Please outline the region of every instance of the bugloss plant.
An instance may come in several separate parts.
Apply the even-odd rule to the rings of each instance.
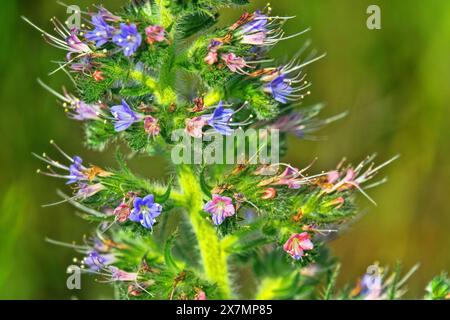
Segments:
[[[355,197],[358,193],[373,201],[366,191],[384,181],[372,181],[373,177],[394,158],[380,165],[373,165],[373,155],[355,166],[343,162],[330,171],[310,175],[310,164],[301,169],[287,163],[257,163],[258,153],[244,152],[244,160],[235,165],[207,164],[174,164],[165,183],[150,181],[136,175],[128,168],[123,156],[117,151],[118,167],[105,169],[85,163],[80,157],[68,155],[52,141],[65,162],[55,160],[47,154],[35,156],[48,165],[42,174],[67,180],[75,194],[61,197],[82,212],[82,218],[99,224],[93,236],[84,239],[82,244],[66,244],[84,256],[80,263],[81,269],[103,281],[112,283],[120,299],[221,299],[240,298],[265,299],[323,299],[340,298],[365,299],[400,298],[403,285],[410,272],[402,280],[398,267],[389,277],[387,270],[374,265],[355,286],[338,291],[335,287],[340,265],[328,255],[323,243],[356,215]],[[74,84],[73,93],[53,89],[40,80],[41,85],[57,97],[70,118],[84,123],[86,147],[100,151],[113,142],[125,141],[135,153],[170,156],[175,144],[171,134],[181,129],[189,138],[202,139],[210,132],[230,137],[239,129],[267,128],[280,132],[280,152],[284,154],[286,135],[293,134],[300,138],[308,138],[322,126],[341,117],[319,120],[320,105],[300,108],[301,100],[310,94],[304,68],[322,56],[307,55],[306,44],[292,60],[280,65],[268,56],[270,49],[281,41],[300,36],[304,31],[288,36],[282,29],[284,23],[293,17],[272,16],[270,5],[256,12],[246,12],[231,27],[215,28],[220,7],[245,5],[246,0],[153,0],[141,1],[135,0],[114,14],[102,6],[84,14],[85,24],[73,28],[53,18],[55,33],[48,33],[23,18],[41,31],[47,43],[68,52],[55,71],[65,72]],[[427,298],[448,298],[449,280],[443,275],[432,281],[427,290]],[[200,146],[206,148],[214,142],[203,139]],[[254,135],[248,135],[246,141],[259,138]]]

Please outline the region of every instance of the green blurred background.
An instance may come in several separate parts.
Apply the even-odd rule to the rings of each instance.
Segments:
[[[307,103],[327,102],[324,115],[329,116],[347,110],[351,112],[347,118],[324,129],[319,135],[327,138],[317,142],[292,140],[288,160],[300,167],[319,155],[315,170],[332,168],[345,156],[354,163],[376,151],[381,162],[398,153],[403,156],[382,173],[390,177],[389,183],[369,192],[379,205],[375,207],[361,196],[361,217],[331,243],[333,253],[343,261],[340,283],[352,282],[375,261],[392,266],[398,259],[408,268],[420,261],[421,266],[410,282],[408,297],[422,296],[424,286],[432,276],[450,268],[449,206],[450,158],[449,130],[450,72],[450,2],[446,0],[389,0],[384,1],[348,0],[284,0],[272,2],[275,14],[298,16],[287,24],[287,30],[292,33],[310,26],[313,30],[305,37],[283,42],[273,53],[282,60],[297,50],[307,38],[313,39],[313,47],[329,55],[308,69],[314,87]],[[75,210],[68,205],[44,209],[40,205],[57,200],[56,190],[63,187],[63,182],[39,176],[35,173],[40,164],[30,153],[50,151],[49,139],[55,139],[68,153],[75,153],[102,166],[112,165],[112,149],[102,154],[88,151],[82,145],[82,130],[78,124],[67,119],[53,97],[37,85],[36,78],[40,77],[55,88],[69,83],[62,73],[49,78],[45,75],[54,67],[49,61],[61,58],[63,53],[45,44],[39,33],[19,19],[20,15],[25,15],[46,29],[51,30],[49,18],[53,16],[65,17],[65,9],[51,0],[7,0],[0,3],[0,107],[0,130],[3,146],[0,153],[0,298],[40,299],[97,298],[112,298],[112,289],[85,278],[82,291],[72,292],[66,289],[66,268],[75,255],[71,250],[50,245],[44,242],[45,237],[66,241],[78,241],[94,227],[75,216]],[[132,169],[148,176],[157,177],[163,173],[167,163],[138,157],[131,162]],[[371,31],[366,28],[366,9],[371,3],[380,5],[382,12],[382,30]],[[239,17],[240,11],[227,9],[220,23],[230,23]],[[117,8],[122,1],[103,1],[108,8]],[[79,4],[83,9],[92,2],[71,0],[69,4]],[[263,1],[252,1],[252,7],[265,6]]]

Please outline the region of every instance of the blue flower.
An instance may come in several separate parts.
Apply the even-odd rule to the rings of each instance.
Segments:
[[[86,39],[96,42],[96,47],[100,47],[109,41],[110,38],[112,37],[115,30],[114,27],[107,24],[102,15],[99,14],[92,16],[92,24],[95,28],[93,30],[86,33]]]
[[[360,295],[366,300],[375,300],[380,299],[383,292],[383,280],[381,275],[379,274],[368,274],[366,273],[361,280],[360,283],[361,290]]]
[[[66,183],[69,184],[73,184],[86,179],[86,177],[87,177],[85,173],[86,169],[82,164],[83,160],[79,157],[75,156],[72,163],[69,167],[69,178],[70,180]]]
[[[232,109],[224,109],[222,101],[221,101],[215,110],[212,116],[207,116],[205,119],[209,125],[223,135],[230,135],[233,133],[233,129],[230,128],[232,116],[233,116],[234,112]]]
[[[112,264],[115,262],[115,258],[113,254],[101,254],[95,250],[91,251],[91,253],[90,251],[84,259],[84,263],[90,270],[95,271],[99,271],[104,267]]]
[[[123,100],[121,105],[111,107],[111,112],[115,120],[115,132],[121,132],[127,130],[130,126],[136,122],[140,121],[141,119],[140,115],[133,112],[125,100]]]
[[[276,101],[285,104],[289,101],[292,93],[293,93],[293,89],[290,85],[289,82],[284,74],[281,74],[264,86],[264,91],[270,93]]]
[[[123,48],[124,55],[128,57],[134,54],[142,43],[142,37],[139,33],[135,24],[130,24],[120,23],[120,33],[113,37],[113,42],[117,45]]]
[[[241,27],[241,32],[245,34],[250,34],[260,32],[267,32],[267,26],[269,22],[269,18],[267,15],[261,14],[261,12],[260,11],[256,11],[253,20],[247,23]]]
[[[159,216],[162,210],[162,206],[154,202],[154,195],[149,195],[144,198],[137,197],[134,201],[134,208],[131,212],[129,219],[134,222],[139,222],[143,226],[148,229],[152,229],[155,222],[155,218]]]

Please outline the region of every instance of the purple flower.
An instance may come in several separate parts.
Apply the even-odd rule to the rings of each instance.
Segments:
[[[62,154],[71,161],[71,165],[69,166],[64,165],[52,159],[44,153],[42,156],[36,155],[38,154],[33,154],[34,156],[48,164],[49,172],[44,172],[38,169],[38,173],[48,176],[58,178],[64,179],[68,180],[66,184],[69,185],[77,183],[83,185],[83,182],[89,181],[88,170],[87,168],[83,166],[81,157],[76,156],[71,158],[64,153]],[[68,172],[66,173],[58,173],[53,169],[58,169]]]
[[[142,37],[139,33],[135,24],[130,24],[120,23],[120,33],[113,37],[113,42],[117,45],[123,48],[124,56],[129,57],[134,54],[142,43]]]
[[[45,88],[48,91],[54,95],[63,102],[63,106],[68,114],[70,118],[80,121],[93,120],[101,120],[101,110],[102,106],[99,104],[88,104],[82,101],[73,95],[69,93],[64,89],[63,94],[61,94],[51,88],[44,83],[38,79],[39,84]]]
[[[51,21],[54,25],[57,36],[51,34],[43,30],[26,18],[22,17],[29,24],[42,33],[45,40],[51,45],[60,49],[68,51],[67,57],[69,61],[72,53],[78,53],[82,55],[92,53],[92,51],[87,44],[83,43],[78,37],[78,29],[74,28],[70,30],[62,23],[56,18],[52,18]]]
[[[100,47],[109,41],[110,38],[112,37],[115,30],[114,27],[107,24],[102,15],[99,14],[92,16],[92,25],[95,27],[94,30],[87,32],[85,36],[88,40],[96,42],[96,47]]]
[[[98,251],[94,250],[90,252],[89,252],[85,258],[83,259],[85,265],[89,267],[90,270],[95,271],[99,271],[104,267],[112,264],[115,262],[115,258],[113,254],[100,254]]]
[[[237,36],[240,37],[242,43],[244,43],[259,46],[270,45],[268,46],[274,45],[280,41],[290,39],[298,36],[308,31],[309,29],[302,31],[292,35],[286,36],[281,27],[284,22],[291,18],[289,17],[271,17],[256,10],[249,22],[243,24],[237,32]]]
[[[154,202],[154,195],[149,195],[142,199],[138,197],[134,200],[134,207],[130,214],[129,219],[134,222],[139,222],[143,226],[148,229],[152,229],[155,222],[155,218],[159,216],[162,210],[162,206]]]
[[[209,125],[223,135],[230,135],[233,133],[233,129],[230,128],[230,124],[234,111],[231,109],[224,109],[222,100],[217,107],[212,115],[203,116],[207,123]]]
[[[281,74],[264,86],[264,91],[272,95],[275,100],[283,104],[285,104],[288,102],[289,98],[293,91],[293,89],[290,85],[289,80],[287,80],[285,74]]]
[[[111,112],[115,120],[115,132],[121,132],[127,130],[131,125],[141,120],[141,115],[137,114],[138,113],[133,112],[125,100],[123,100],[121,105],[111,107]]]
[[[70,34],[66,39],[67,44],[69,48],[67,56],[66,55],[67,60],[71,60],[72,58],[71,57],[73,53],[83,55],[91,53],[92,51],[88,45],[81,41],[78,37],[78,29],[74,28],[70,30]]]
[[[101,6],[101,7],[98,8],[99,10],[97,15],[106,21],[111,22],[118,22],[122,20],[122,18],[115,15],[105,8]]]
[[[87,55],[81,57],[78,61],[71,64],[70,65],[70,69],[77,72],[82,72],[82,73],[91,71],[93,68],[93,62],[91,57]]]
[[[76,194],[76,197],[80,199],[86,199],[93,196],[99,192],[104,190],[106,188],[100,183],[94,184],[90,185],[92,184],[80,183],[82,184],[78,184],[79,188]]]
[[[292,113],[285,115],[281,117],[274,123],[271,126],[272,129],[276,129],[282,131],[280,132],[285,132],[292,133],[296,136],[300,138],[304,137],[305,133],[306,126],[304,122],[304,117],[302,113],[296,112],[292,112]]]
[[[73,109],[73,113],[69,113],[69,117],[75,120],[79,121],[100,120],[101,106],[98,104],[87,104],[81,101],[78,101]]]
[[[382,276],[379,274],[365,274],[361,280],[360,283],[361,290],[360,295],[366,300],[375,300],[380,299],[383,292],[383,285]]]
[[[243,25],[240,29],[239,34],[241,37],[241,43],[259,46],[265,45],[268,31],[268,27],[269,21],[267,16],[258,11],[255,12],[251,21]]]
[[[225,218],[235,215],[236,211],[231,198],[222,196],[215,194],[212,199],[205,205],[203,209],[207,212],[211,214],[214,225],[218,225],[222,224]]]
[[[83,161],[80,157],[76,156],[73,159],[73,163],[70,165],[69,170],[69,174],[70,180],[66,183],[69,184],[73,184],[83,180],[86,180],[87,176],[84,172],[86,171],[86,168],[82,165]]]
[[[267,15],[261,14],[261,12],[257,10],[254,14],[254,18],[249,22],[243,25],[240,30],[242,34],[251,34],[259,32],[267,32],[267,28],[269,21],[269,19]]]
[[[231,127],[235,127],[244,126],[250,124],[253,117],[251,114],[248,119],[244,121],[240,122],[234,122],[232,118],[234,114],[240,111],[246,104],[243,105],[239,110],[235,111],[231,109],[225,109],[221,100],[213,113],[214,114],[205,115],[186,121],[187,126],[186,130],[189,135],[196,137],[202,137],[202,130],[203,126],[208,125],[212,127],[222,135],[232,135],[234,131]]]
[[[223,42],[217,39],[212,39],[214,40],[211,40],[208,46],[208,51],[213,52],[217,52],[219,48],[223,45]]]

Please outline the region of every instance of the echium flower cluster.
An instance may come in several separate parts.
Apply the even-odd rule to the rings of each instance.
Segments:
[[[376,167],[371,156],[356,166],[342,162],[334,169],[313,174],[310,164],[256,164],[250,161],[235,165],[174,164],[164,184],[136,176],[127,166],[122,155],[117,153],[118,169],[103,169],[77,156],[70,156],[52,141],[64,163],[46,154],[36,155],[48,168],[38,171],[45,175],[66,180],[74,194],[69,196],[61,193],[62,199],[83,212],[82,218],[98,224],[95,234],[78,245],[49,240],[54,243],[71,247],[82,256],[76,258],[83,271],[114,285],[123,299],[218,299],[237,298],[276,299],[319,298],[323,289],[316,284],[328,281],[325,298],[332,297],[334,276],[326,280],[331,270],[338,271],[338,264],[327,256],[325,242],[357,213],[355,198],[360,195],[374,202],[366,190],[384,181],[370,182],[380,170],[394,159]],[[340,118],[343,114],[327,119],[316,119],[322,106],[302,107],[302,99],[311,94],[304,68],[323,56],[303,57],[306,45],[286,64],[278,64],[269,55],[270,49],[279,43],[303,35],[307,30],[285,35],[282,25],[294,17],[274,15],[269,5],[254,12],[245,12],[233,25],[222,28],[214,27],[221,7],[244,4],[242,0],[150,1],[134,0],[115,14],[103,7],[94,7],[82,17],[85,24],[70,29],[56,18],[52,19],[55,32],[50,33],[23,18],[41,32],[48,43],[65,52],[53,72],[65,72],[75,85],[72,89],[55,90],[45,81],[38,80],[44,88],[57,97],[69,118],[84,123],[87,147],[99,151],[115,141],[125,141],[135,153],[167,156],[174,146],[171,136],[178,129],[190,138],[202,139],[211,131],[219,135],[230,136],[238,129],[263,128],[280,130],[282,140],[289,134],[307,139],[323,126]],[[346,297],[358,299],[397,298],[402,293],[396,281],[384,279],[381,272],[376,278],[363,277]],[[243,295],[233,282],[236,277],[230,273],[250,267],[257,286],[251,296]],[[442,299],[446,277],[434,280],[429,297]]]

